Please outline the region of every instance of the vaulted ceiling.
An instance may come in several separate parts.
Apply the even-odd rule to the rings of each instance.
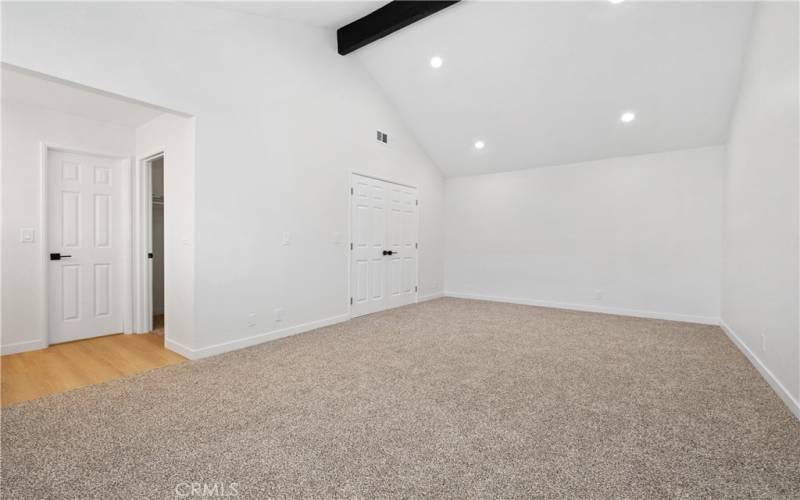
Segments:
[[[753,4],[738,2],[649,2],[629,0],[624,2],[462,2],[346,56],[360,59],[397,108],[425,150],[448,176],[470,175],[725,143],[750,28]],[[375,9],[381,3],[335,2],[284,2],[258,7],[261,14],[279,16],[333,29]],[[635,120],[624,124],[619,117],[625,112],[634,112]],[[442,66],[435,70],[429,63],[433,56],[442,58]],[[486,147],[478,151],[473,145],[482,140]],[[248,4],[251,13],[261,4]]]
[[[262,16],[293,21],[334,30],[365,15],[386,4],[388,0],[380,1],[371,0],[321,1],[304,1],[300,0],[288,1],[251,1],[199,1],[197,5],[241,12]]]

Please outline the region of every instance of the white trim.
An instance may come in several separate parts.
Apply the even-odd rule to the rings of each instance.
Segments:
[[[42,324],[41,338],[36,341],[47,347],[49,343],[49,286],[49,271],[48,204],[49,200],[48,175],[48,144],[40,141],[40,178],[39,233],[41,244],[41,275],[39,305]],[[0,350],[6,349],[0,346]],[[20,343],[11,345],[25,344]]]
[[[797,419],[800,420],[800,402],[791,395],[791,394],[783,385],[762,362],[756,355],[724,321],[720,319],[720,326],[732,342],[746,357],[750,362],[758,371]]]
[[[386,182],[397,185],[401,186],[415,189],[419,192],[418,186],[401,182],[387,178],[377,176],[369,174],[362,173],[356,170],[351,170],[350,173],[351,174],[350,181],[351,181],[350,186],[353,187],[352,180],[352,175],[356,175],[379,181]]]
[[[47,340],[40,340],[27,341],[19,342],[0,346],[0,355],[5,355],[36,350],[48,348]]]
[[[571,310],[625,316],[703,324],[714,325],[719,325],[719,318],[707,316],[688,315],[675,313],[658,312],[580,304],[554,302],[550,301],[529,299],[491,296],[454,292],[444,292],[445,296],[449,297],[526,305],[550,308]]]
[[[196,350],[194,350],[168,338],[164,337],[164,347],[168,350],[172,351],[190,360],[200,359],[204,356],[202,356],[195,354]]]
[[[445,296],[444,292],[439,291],[441,292],[436,292],[432,294],[422,295],[418,295],[417,302],[418,303],[437,299],[442,298]]]
[[[152,300],[152,260],[146,256],[152,249],[152,170],[151,165],[154,160],[161,158],[166,166],[166,155],[164,150],[141,158],[136,161],[136,174],[133,178],[133,192],[135,215],[132,225],[134,246],[133,259],[134,266],[132,291],[134,306],[134,333],[147,333],[153,330],[152,318],[155,313],[165,313],[166,303],[162,311],[153,311]],[[167,338],[166,324],[163,337]]]
[[[343,322],[350,319],[350,314],[343,314],[324,319],[310,322],[244,338],[217,344],[208,347],[197,349],[192,349],[171,340],[165,338],[165,347],[191,360],[195,360],[217,355],[249,347],[273,340],[302,333]]]

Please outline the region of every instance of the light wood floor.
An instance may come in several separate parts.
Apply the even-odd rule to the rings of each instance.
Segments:
[[[0,403],[4,406],[119,378],[157,368],[185,362],[185,358],[163,347],[163,319],[154,318],[154,333],[135,335],[113,335],[54,345],[43,350],[0,356]]]

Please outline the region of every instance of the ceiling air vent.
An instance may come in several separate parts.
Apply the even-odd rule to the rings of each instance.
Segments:
[[[385,144],[388,142],[388,138],[387,134],[380,131],[376,132],[377,141]]]

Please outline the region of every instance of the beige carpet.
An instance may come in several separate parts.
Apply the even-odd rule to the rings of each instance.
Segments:
[[[800,497],[800,425],[757,373],[717,327],[444,298],[375,315],[198,362],[188,363],[19,405],[2,411],[2,498],[175,498],[190,491],[181,484],[194,482],[235,488],[239,498],[443,497],[448,498],[647,498]]]

